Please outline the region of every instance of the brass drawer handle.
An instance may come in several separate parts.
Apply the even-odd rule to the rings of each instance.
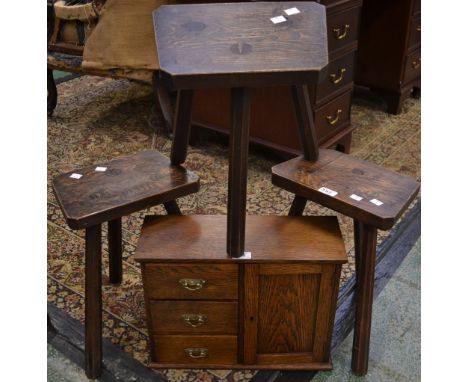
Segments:
[[[203,325],[206,321],[207,317],[206,315],[196,314],[182,314],[182,318],[186,324],[192,327],[197,327]]]
[[[336,39],[340,40],[345,38],[347,35],[348,29],[349,31],[350,26],[349,24],[345,24],[343,33],[341,30],[341,26],[340,28],[334,28],[333,31]]]
[[[340,115],[342,111],[341,109],[338,109],[335,117],[331,116],[326,116],[327,121],[330,125],[334,125],[335,124],[339,121]]]
[[[184,348],[185,352],[189,357],[194,358],[204,358],[208,356],[208,349],[204,348]]]
[[[205,284],[205,280],[201,279],[181,279],[180,278],[179,283],[185,289],[193,291],[201,289],[204,285]]]
[[[417,26],[419,27],[416,27],[416,31],[421,32],[421,26]]]
[[[419,68],[421,65],[421,58],[419,58],[413,61],[412,62],[412,68],[415,69]]]
[[[335,74],[330,74],[330,81],[335,84],[337,84],[341,82],[343,80],[344,76],[343,76],[346,71],[346,69],[345,68],[341,68],[339,77]]]

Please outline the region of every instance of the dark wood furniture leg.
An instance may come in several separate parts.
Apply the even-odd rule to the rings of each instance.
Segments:
[[[318,146],[311,107],[308,88],[307,86],[291,86],[291,93],[297,125],[303,150],[304,159],[314,161],[318,159]],[[294,199],[288,214],[290,216],[302,216],[304,210],[308,199],[295,195]]]
[[[108,221],[108,237],[109,259],[109,279],[110,283],[116,284],[121,283],[122,279],[122,224],[121,217],[113,220]]]
[[[182,214],[176,201],[174,200],[172,201],[171,201],[164,203],[164,206],[168,215],[182,215]]]
[[[57,91],[55,83],[53,76],[53,72],[51,69],[47,69],[47,89],[48,93],[47,98],[47,112],[48,116],[52,116],[54,110],[57,104]]]
[[[245,234],[246,206],[247,172],[249,141],[250,105],[250,90],[246,88],[233,88],[231,91],[231,129],[229,143],[229,168],[227,218],[227,252],[232,257],[239,257],[244,254]]]
[[[153,74],[153,90],[156,97],[156,100],[158,103],[162,112],[168,134],[172,134],[173,126],[173,115],[174,111],[172,106],[171,99],[168,89],[161,84],[159,80],[158,73],[156,70]]]
[[[85,241],[86,245],[85,256],[85,352],[86,374],[89,379],[96,379],[102,374],[102,315],[101,282],[101,224],[86,228],[86,236]]]
[[[352,358],[352,372],[360,377],[367,373],[368,367],[369,349],[371,328],[375,266],[377,235],[377,228],[363,223],[359,223],[357,230],[355,225],[355,237],[359,238],[357,247],[358,255],[356,265],[357,286],[356,293],[356,311],[354,335]]]
[[[179,90],[178,93],[174,120],[173,135],[173,139],[171,151],[171,164],[176,165],[182,164],[186,160],[188,144],[190,134],[191,114],[193,94],[193,90]]]
[[[352,132],[349,133],[337,142],[336,146],[336,150],[344,153],[349,154],[350,152],[351,145],[352,139]]]

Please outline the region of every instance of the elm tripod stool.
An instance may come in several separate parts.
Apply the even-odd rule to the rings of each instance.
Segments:
[[[313,2],[257,2],[251,3],[198,4],[162,5],[153,15],[160,68],[160,79],[165,86],[178,92],[174,123],[174,131],[171,160],[174,165],[185,162],[190,131],[190,123],[193,89],[209,87],[231,88],[231,125],[229,149],[229,167],[227,221],[227,253],[235,259],[244,255],[245,239],[247,166],[249,139],[250,87],[261,86],[291,86],[295,105],[306,102],[303,97],[308,97],[306,85],[315,84],[325,78],[328,61],[326,15],[324,6]]]
[[[362,375],[367,374],[370,337],[377,237],[377,229],[388,230],[393,226],[419,192],[419,183],[409,177],[385,169],[346,154],[331,150],[318,149],[314,141],[308,141],[314,155],[309,160],[299,157],[272,167],[272,181],[275,185],[293,193],[296,195],[288,215],[297,216],[302,215],[307,199],[341,213],[354,219],[354,232],[357,284],[357,296],[354,338],[352,360],[352,369],[355,374]]]
[[[199,178],[182,167],[170,165],[170,160],[155,150],[149,150],[127,157],[114,160],[104,164],[90,166],[57,176],[53,181],[53,189],[66,221],[71,229],[86,229],[85,250],[85,351],[86,375],[91,379],[99,378],[102,371],[102,332],[101,263],[101,224],[108,221],[109,263],[109,278],[111,283],[120,283],[122,279],[122,244],[121,217],[158,204],[163,204],[168,214],[179,215],[181,214],[175,199],[197,192],[199,188]]]

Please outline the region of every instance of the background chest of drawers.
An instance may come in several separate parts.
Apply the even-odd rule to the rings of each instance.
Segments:
[[[342,263],[346,262],[346,256],[336,217],[301,217],[249,216],[247,220],[248,230],[245,244],[252,252],[251,259],[228,258],[225,249],[226,216],[159,216],[146,218],[134,258],[141,263],[151,354],[150,366],[156,368],[190,368],[197,367],[220,368],[331,369],[330,346]]]
[[[387,112],[397,114],[401,111],[403,101],[411,95],[419,97],[420,93],[421,71],[421,0],[364,0],[363,2],[356,74],[356,84],[366,86],[379,93],[387,101]]]
[[[323,0],[318,2],[324,4],[327,9],[328,47],[330,63],[326,80],[317,86],[309,87],[311,103],[319,141],[321,147],[329,147],[339,144],[341,150],[348,152],[351,139],[352,127],[350,117],[351,93],[353,86],[355,59],[359,29],[360,12],[362,0]],[[285,87],[252,88],[251,122],[250,127],[250,141],[288,156],[295,156],[301,153],[299,139],[295,125],[295,117],[289,89]],[[206,128],[229,135],[229,89],[196,90],[193,104],[192,121],[195,135],[197,128]]]

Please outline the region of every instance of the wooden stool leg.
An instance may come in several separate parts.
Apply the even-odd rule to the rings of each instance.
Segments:
[[[102,310],[101,287],[101,225],[96,225],[86,229],[85,272],[85,352],[86,374],[89,379],[96,379],[101,375],[102,371]]]
[[[245,234],[246,206],[247,172],[247,168],[249,141],[250,103],[250,93],[249,89],[243,88],[233,88],[231,91],[231,127],[229,145],[229,169],[228,192],[228,200],[227,213],[228,217],[227,226],[227,252],[232,257],[239,257],[244,254]]]
[[[121,218],[117,218],[108,222],[108,236],[109,258],[109,281],[114,284],[121,283],[122,279],[122,223]]]
[[[355,227],[355,237],[360,238],[357,248],[359,255],[357,261],[357,287],[356,310],[354,336],[352,358],[352,371],[357,375],[361,376],[366,374],[368,369],[368,363],[371,327],[375,268],[375,264],[377,237],[377,228],[359,222],[356,234],[356,224]]]
[[[307,199],[297,195],[295,195],[294,199],[289,211],[288,215],[291,216],[302,216],[304,210],[307,202]]]
[[[318,144],[311,107],[308,87],[305,85],[301,86],[291,86],[291,93],[297,125],[301,143],[303,151],[304,159],[313,161],[317,160],[319,153]]]
[[[177,200],[172,200],[174,201],[171,201],[164,203],[164,206],[168,215],[182,215],[182,214],[176,201]]]
[[[193,94],[193,90],[178,90],[176,109],[175,112],[173,132],[173,139],[171,151],[171,163],[174,165],[182,164],[185,160],[187,155],[187,151],[190,133],[191,115]]]
[[[57,91],[55,83],[53,76],[53,72],[51,69],[47,69],[47,92],[48,90],[47,99],[47,112],[48,116],[52,116],[54,110],[57,104]]]
[[[161,110],[166,127],[167,132],[172,136],[173,120],[173,113],[174,113],[169,92],[167,88],[160,83],[157,70],[153,74],[153,90],[155,94],[156,98]]]

